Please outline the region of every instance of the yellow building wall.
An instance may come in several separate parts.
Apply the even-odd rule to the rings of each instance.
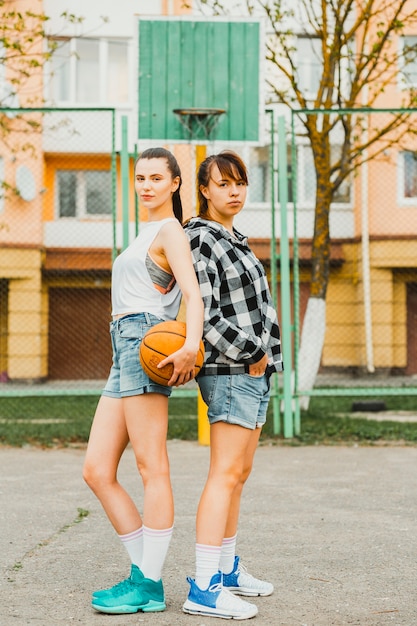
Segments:
[[[357,365],[360,359],[361,335],[362,329],[356,313],[357,309],[357,292],[358,274],[356,245],[345,245],[343,249],[345,261],[341,267],[332,269],[327,293],[326,316],[327,320],[325,340],[322,358],[322,366],[345,367],[347,363]]]
[[[8,318],[7,308],[8,306],[8,299],[6,290],[7,284],[5,280],[3,283],[0,283],[0,376],[7,374],[8,351],[7,340]]]
[[[371,260],[370,277],[373,364],[376,369],[404,368],[407,363],[407,317],[406,286],[407,282],[417,282],[417,271],[416,262],[417,256],[416,243],[412,241],[370,241],[370,256]],[[341,268],[332,270],[327,295],[327,326],[321,366],[328,367],[351,367],[366,368],[367,362],[364,303],[364,289],[362,277],[361,243],[344,244],[345,262]]]
[[[2,371],[7,371],[8,377],[13,380],[29,379],[33,380],[44,379],[47,375],[47,339],[48,335],[47,322],[47,304],[46,289],[42,284],[42,275],[41,271],[42,255],[40,249],[2,249],[0,257],[0,275],[8,280],[8,304],[7,345],[4,360],[7,356],[7,367],[5,362]]]

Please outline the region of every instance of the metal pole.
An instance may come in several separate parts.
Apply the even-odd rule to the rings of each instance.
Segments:
[[[300,400],[298,394],[299,350],[300,318],[300,289],[299,266],[299,251],[297,225],[297,167],[298,169],[295,136],[295,121],[294,114],[292,114],[291,123],[291,175],[293,203],[293,331],[294,353],[294,377],[292,390],[294,411],[294,431],[296,435],[300,434],[301,430]]]
[[[113,109],[112,114],[112,146],[111,165],[112,187],[112,236],[113,240],[112,245],[112,260],[114,261],[117,256],[117,231],[116,227],[117,221],[117,165],[115,143],[116,143],[115,116],[115,112]]]
[[[122,215],[123,237],[123,250],[127,248],[129,244],[129,164],[128,141],[128,119],[125,115],[121,117],[122,131],[121,162],[122,194]]]
[[[140,224],[139,215],[139,203],[137,194],[135,192],[134,197],[135,219],[135,236],[137,237],[139,233],[139,222]],[[135,144],[134,155],[134,163],[136,163],[136,160],[138,156],[138,148],[137,144]]]
[[[291,332],[290,289],[290,261],[287,222],[288,189],[287,170],[287,151],[285,121],[285,116],[279,116],[278,121],[278,174],[281,227],[280,250],[281,292],[282,345],[284,368],[283,378],[284,386],[283,392],[284,398],[284,437],[289,438],[293,437],[292,395],[291,386],[292,357]]]
[[[276,173],[275,164],[275,134],[274,113],[273,109],[265,111],[270,114],[270,132],[271,136],[270,159],[271,183],[271,243],[270,248],[271,270],[271,293],[275,308],[277,306],[277,266],[276,239],[275,200],[275,177]],[[273,433],[278,435],[281,431],[279,403],[278,375],[272,376],[272,395],[273,425]]]
[[[208,419],[208,411],[207,406],[203,400],[199,388],[198,391],[197,403],[198,425],[198,441],[200,445],[210,446],[210,427]],[[205,159],[207,155],[207,149],[206,145],[199,145],[201,144],[195,146],[195,176],[197,180],[197,173],[200,165]],[[196,200],[197,206],[198,208],[198,200]]]

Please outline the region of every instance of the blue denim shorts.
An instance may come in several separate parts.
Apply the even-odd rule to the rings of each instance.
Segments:
[[[170,397],[172,388],[167,386],[162,386],[152,381],[142,369],[139,357],[139,347],[145,333],[153,326],[163,320],[149,313],[128,314],[110,323],[110,331],[113,353],[113,361],[108,380],[103,390],[102,395],[115,398],[119,398],[150,393],[157,393]]]
[[[208,406],[208,418],[211,425],[220,421],[241,426],[252,430],[265,424],[270,395],[270,378],[266,375],[259,377],[255,377],[248,374],[234,374],[230,375],[204,375],[197,378],[203,400]]]

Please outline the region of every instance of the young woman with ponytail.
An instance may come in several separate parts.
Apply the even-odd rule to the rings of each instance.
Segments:
[[[175,156],[163,148],[153,148],[144,151],[135,162],[135,189],[141,204],[148,212],[148,221],[142,224],[139,235],[115,260],[112,272],[112,318],[110,332],[113,350],[113,362],[108,379],[97,407],[91,430],[84,466],[83,477],[101,503],[108,518],[130,558],[131,568],[129,577],[112,587],[93,592],[92,607],[99,612],[114,614],[159,611],[166,609],[161,574],[173,530],[174,506],[166,444],[168,421],[168,398],[172,387],[184,384],[192,379],[203,326],[203,306],[190,252],[190,247],[182,226],[182,207],[180,195],[181,175]],[[160,363],[160,367],[172,362],[174,367],[169,386],[161,386],[149,379],[140,365],[139,348],[144,334],[154,325],[162,321],[176,319],[182,295],[186,306],[187,337],[183,347]],[[139,474],[143,483],[144,494],[142,515],[118,478],[117,473],[120,460],[129,441],[133,449]]]

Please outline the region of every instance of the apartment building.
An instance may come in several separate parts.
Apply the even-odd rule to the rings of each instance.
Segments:
[[[197,9],[184,8],[182,0],[126,0],[83,3],[78,0],[39,0],[39,9],[51,18],[44,27],[57,50],[42,73],[36,72],[13,106],[30,107],[42,105],[42,111],[25,112],[22,116],[35,130],[24,138],[16,127],[1,155],[0,174],[10,190],[3,195],[0,207],[0,380],[104,379],[109,369],[111,354],[107,331],[110,314],[110,276],[112,260],[127,236],[132,239],[143,218],[130,185],[127,212],[123,195],[130,182],[123,179],[121,156],[125,140],[131,165],[136,152],[144,147],[138,141],[138,17],[196,17]],[[327,329],[322,361],[323,368],[352,368],[417,373],[417,165],[415,139],[411,134],[400,150],[394,143],[340,187],[330,213],[331,249],[331,272],[327,298]],[[232,144],[249,165],[250,183],[247,207],[239,218],[238,228],[249,235],[253,247],[269,268],[270,260],[272,180],[271,150],[276,151],[276,138],[271,143],[269,115],[264,114],[262,141]],[[311,148],[305,142],[296,140],[297,176],[289,185],[288,221],[291,240],[295,205],[300,256],[301,319],[308,299],[314,214],[315,179]],[[402,90],[417,86],[417,64],[409,63],[400,76],[388,86],[379,103],[381,111],[368,118],[376,126],[389,109],[401,106]],[[184,142],[168,146],[174,150],[183,170],[185,203],[189,216],[195,211],[194,171],[196,158],[195,147]],[[298,38],[297,52],[301,78],[314,91],[320,70],[313,39]],[[265,107],[290,120],[288,112],[268,100],[268,90],[261,90]],[[398,47],[417,43],[417,33],[398,39]],[[205,150],[216,151],[229,145],[215,139]],[[277,246],[279,250],[279,205],[276,201]],[[34,4],[25,0],[16,0],[23,9]]]

